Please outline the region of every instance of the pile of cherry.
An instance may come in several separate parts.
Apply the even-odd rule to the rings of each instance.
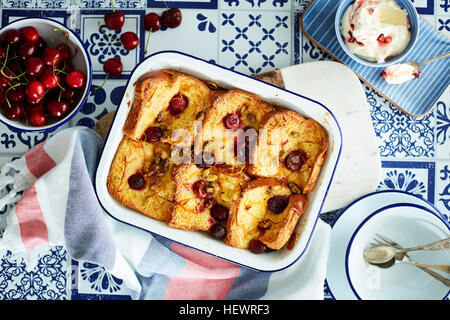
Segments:
[[[144,19],[143,23],[145,31],[155,32],[160,30],[163,24],[164,25],[169,28],[176,28],[181,24],[182,14],[178,8],[172,8],[163,12],[161,16],[154,12],[147,13]],[[118,30],[123,27],[125,20],[125,14],[121,11],[114,11],[104,14],[104,22],[107,27],[112,30]],[[106,74],[114,78],[119,77],[122,73],[123,69],[123,65],[119,57],[115,57],[107,60],[103,65],[103,69]],[[120,41],[125,49],[129,51],[134,50],[139,44],[139,38],[134,32],[128,31],[120,34]]]
[[[10,120],[24,120],[26,125],[43,126],[52,118],[59,120],[66,116],[78,101],[80,91],[86,86],[86,76],[81,70],[76,70],[71,62],[73,55],[67,43],[69,34],[65,31],[55,28],[55,32],[64,32],[67,40],[63,43],[55,45],[52,39],[48,39],[52,46],[47,46],[47,41],[40,36],[38,30],[30,25],[19,30],[15,29],[9,29],[3,35],[0,45],[0,111]]]

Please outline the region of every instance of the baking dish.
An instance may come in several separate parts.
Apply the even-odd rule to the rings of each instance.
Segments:
[[[262,81],[239,73],[186,54],[174,51],[162,51],[149,56],[135,67],[129,78],[122,100],[117,110],[105,143],[97,170],[95,184],[97,196],[100,203],[108,214],[118,220],[130,225],[164,237],[170,240],[199,250],[231,262],[259,271],[278,271],[288,267],[300,259],[306,252],[332,179],[341,152],[342,138],[339,126],[331,111],[323,105],[313,100],[274,86]],[[295,231],[299,235],[293,248],[289,250],[285,248],[281,250],[257,255],[247,250],[231,247],[213,238],[205,232],[188,231],[172,228],[163,222],[155,220],[122,205],[108,193],[106,182],[110,167],[118,146],[123,136],[122,129],[134,99],[134,83],[145,73],[166,68],[173,69],[191,75],[200,79],[212,81],[224,88],[237,88],[251,92],[258,95],[265,101],[271,104],[285,107],[298,112],[308,118],[313,118],[321,124],[327,132],[329,140],[327,156],[314,190],[308,194],[308,203],[304,213],[300,219]]]

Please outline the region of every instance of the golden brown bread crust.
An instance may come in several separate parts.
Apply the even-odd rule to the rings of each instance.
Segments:
[[[328,146],[328,139],[327,134],[323,127],[316,121],[312,119],[306,119],[296,112],[289,110],[276,110],[266,115],[261,122],[261,129],[272,132],[268,139],[271,149],[269,149],[265,143],[261,143],[262,137],[261,132],[253,160],[249,167],[249,173],[256,176],[263,177],[276,177],[287,183],[297,186],[304,195],[313,189],[318,178],[323,164],[326,158],[326,153]],[[289,170],[286,164],[286,158],[291,152],[296,150],[300,150],[306,154],[306,161],[299,170],[295,171]],[[273,157],[266,156],[270,150]]]
[[[280,250],[288,241],[306,207],[307,193],[313,189],[326,156],[328,138],[324,129],[315,121],[290,110],[278,109],[264,102],[256,95],[238,89],[228,90],[214,88],[197,79],[173,70],[161,70],[148,73],[135,84],[135,98],[123,129],[124,137],[118,148],[107,179],[107,187],[112,196],[123,204],[148,216],[167,223],[171,227],[189,230],[210,231],[211,225],[220,224],[226,227],[225,243],[238,248],[248,248],[251,240],[259,240],[271,249]],[[172,134],[178,129],[188,129],[188,134],[182,134],[189,158],[193,160],[198,151],[192,150],[194,139],[202,138],[201,151],[206,153],[211,152],[217,162],[210,167],[191,163],[185,164],[175,163],[171,155],[176,150]],[[240,130],[255,129],[256,153],[242,163],[237,157],[236,139]],[[286,167],[284,159],[294,150],[302,150],[307,156],[302,168],[294,172]],[[188,106],[180,113],[175,115],[168,109],[172,99],[180,94],[187,96]],[[150,127],[162,128],[163,136],[159,142],[147,143],[146,130]],[[145,180],[145,187],[139,190],[131,189],[128,178],[135,174],[141,174]],[[221,220],[214,218],[211,210],[217,204],[229,210],[229,219]],[[269,209],[268,202],[272,197],[283,197],[283,211],[275,213]],[[231,113],[240,119],[225,144],[221,144],[229,132],[226,119]],[[207,197],[199,196],[193,185],[201,181],[203,188],[201,194],[208,193]],[[194,132],[195,120],[202,120],[200,133]],[[259,153],[273,151],[276,157],[258,157]],[[269,146],[262,147],[264,141],[269,142]],[[274,162],[261,161],[270,159]],[[217,150],[223,152],[219,156]]]
[[[251,240],[258,240],[264,243],[268,248],[277,250],[282,248],[286,244],[297,224],[299,218],[304,211],[306,205],[307,199],[305,195],[293,194],[288,187],[282,184],[279,180],[271,178],[260,178],[250,182],[243,192],[241,198],[233,204],[230,210],[230,216],[227,228],[228,232],[224,243],[235,247],[247,249]],[[287,206],[281,213],[273,213],[268,207],[268,200],[275,196],[288,197],[289,199]]]
[[[148,74],[142,79],[135,84],[135,96],[132,107],[130,111],[123,129],[124,134],[135,140],[142,140],[146,129],[150,126],[157,126],[162,128],[166,136],[171,138],[174,133],[174,139],[180,136],[174,131],[178,129],[188,133],[186,137],[185,145],[189,145],[192,143],[193,135],[194,122],[201,112],[209,106],[211,91],[205,83],[193,77],[178,72],[173,70],[160,70]],[[181,114],[172,115],[169,109],[169,106],[172,99],[179,94],[184,95],[187,99],[187,106]]]
[[[154,165],[155,155],[161,153],[162,146],[157,146],[143,142],[137,142],[125,136],[120,143],[110,169],[107,179],[107,189],[112,196],[123,205],[139,211],[152,218],[162,221],[166,221],[173,206],[173,197],[174,183],[167,177],[170,177],[170,168],[167,166],[165,175],[154,171]],[[141,173],[145,176],[146,184],[144,190],[134,190],[129,187],[128,181],[129,177],[136,173]]]

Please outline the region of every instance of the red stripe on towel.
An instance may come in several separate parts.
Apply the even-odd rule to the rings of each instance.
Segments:
[[[189,300],[224,300],[236,277],[240,276],[240,268],[236,265],[196,250],[172,242],[172,251],[186,259],[186,264],[182,272],[178,275],[170,279],[163,299],[174,300],[184,299]]]
[[[26,152],[25,154],[25,158],[28,170],[38,179],[39,178],[54,167],[57,166],[55,162],[48,154],[44,148],[45,142],[44,141]]]
[[[42,211],[38,201],[35,185],[33,184],[26,192],[17,204],[15,208],[15,211],[19,224],[22,241],[24,245],[28,250],[39,245],[49,242],[48,236],[48,232]]]

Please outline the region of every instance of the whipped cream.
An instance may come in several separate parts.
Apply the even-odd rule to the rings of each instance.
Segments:
[[[363,59],[380,63],[390,59],[404,50],[410,41],[411,35],[408,17],[406,11],[399,6],[395,0],[357,0],[347,8],[343,15],[341,22],[341,33],[345,43],[351,52]]]
[[[401,64],[393,65],[388,67],[381,72],[381,76],[384,78],[387,83],[392,84],[398,84],[406,82],[412,79],[417,78],[422,74],[417,68],[417,66],[409,63],[403,63]]]

